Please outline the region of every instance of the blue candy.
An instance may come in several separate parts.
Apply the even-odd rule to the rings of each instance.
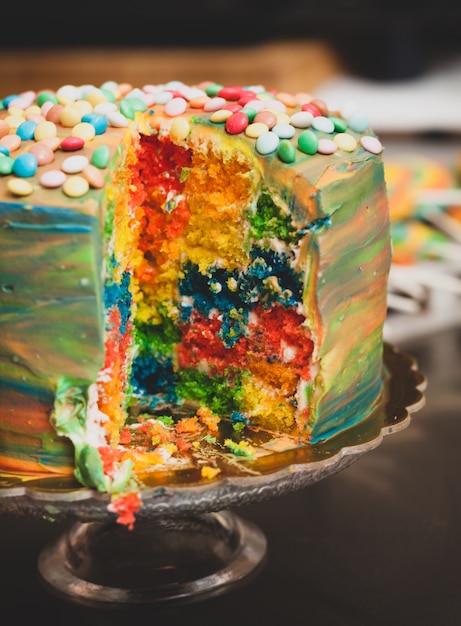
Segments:
[[[17,176],[23,178],[31,177],[36,173],[38,165],[37,158],[33,154],[29,153],[21,153],[15,160],[13,166],[13,173]]]
[[[20,124],[17,129],[16,134],[23,140],[30,140],[34,138],[34,133],[37,126],[37,122],[29,120]]]

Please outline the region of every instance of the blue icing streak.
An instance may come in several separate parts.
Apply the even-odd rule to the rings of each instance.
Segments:
[[[298,235],[304,235],[311,232],[317,232],[326,227],[331,227],[331,219],[330,215],[325,217],[316,219],[304,228],[298,231]]]

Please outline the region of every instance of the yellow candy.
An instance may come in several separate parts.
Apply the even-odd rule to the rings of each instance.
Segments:
[[[94,89],[86,95],[86,99],[92,106],[93,107],[97,106],[99,104],[107,102],[107,97],[102,91],[98,89]]]
[[[82,196],[86,194],[89,190],[89,184],[87,180],[81,176],[75,175],[77,176],[72,176],[67,179],[63,186],[63,191],[68,197],[77,198]]]
[[[25,120],[24,116],[22,114],[20,115],[8,115],[5,119],[10,129],[17,129]]]
[[[232,115],[232,111],[223,109],[216,110],[218,111],[213,112],[211,116],[210,117],[210,121],[214,123],[220,123],[224,122]]]
[[[82,115],[77,109],[70,105],[66,105],[62,110],[60,116],[60,121],[63,126],[68,127],[73,127],[77,124],[80,123]]]
[[[175,144],[179,144],[188,136],[190,129],[190,125],[187,119],[183,117],[178,117],[173,120],[170,130],[170,138]]]
[[[19,178],[13,178],[8,181],[7,186],[8,190],[13,194],[17,196],[26,196],[30,195],[33,191],[33,186],[29,181]]]
[[[57,127],[53,122],[49,121],[45,121],[37,125],[34,132],[34,137],[36,141],[40,141],[46,139],[56,137],[57,133]]]
[[[30,105],[30,106],[26,108],[24,112],[26,118],[29,115],[41,115],[41,108],[37,105]]]
[[[82,117],[85,115],[93,112],[93,105],[89,102],[86,100],[78,100],[75,102],[71,104],[72,108],[74,108],[80,113]]]
[[[334,140],[340,149],[345,151],[350,152],[354,151],[357,146],[357,142],[353,136],[348,133],[339,133],[334,136]]]
[[[78,137],[86,141],[90,141],[94,138],[96,133],[95,128],[91,123],[87,122],[80,122],[73,127],[71,132],[72,136]]]
[[[269,128],[266,123],[260,122],[256,122],[246,126],[245,133],[248,137],[256,139],[261,135],[266,132],[268,132]]]

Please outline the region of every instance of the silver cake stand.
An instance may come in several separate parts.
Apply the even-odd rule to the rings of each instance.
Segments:
[[[417,368],[413,358],[386,343],[384,352],[385,392],[382,405],[358,425],[325,443],[274,454],[274,459],[264,469],[251,475],[226,475],[222,480],[186,482],[166,480],[164,484],[153,485],[142,492],[143,503],[132,531],[117,523],[108,509],[108,496],[80,486],[67,477],[45,478],[0,473],[0,512],[69,521],[67,530],[41,551],[38,561],[39,575],[51,592],[68,601],[92,607],[111,608],[147,604],[185,604],[219,595],[251,579],[264,564],[267,545],[265,536],[259,528],[227,509],[271,498],[308,486],[342,470],[379,445],[385,436],[400,431],[408,425],[412,414],[424,405],[425,377]]]

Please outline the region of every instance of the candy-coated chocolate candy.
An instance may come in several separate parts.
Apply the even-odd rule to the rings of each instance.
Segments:
[[[58,104],[58,99],[54,93],[49,91],[41,91],[37,96],[36,103],[41,107],[44,103],[49,102],[53,104]]]
[[[187,101],[182,97],[175,97],[165,104],[164,111],[166,115],[173,117],[181,115],[186,111],[187,107]]]
[[[61,114],[64,108],[65,107],[61,104],[57,104],[49,108],[49,109],[46,114],[46,120],[54,123],[55,124],[60,124],[61,118]]]
[[[104,133],[107,129],[108,123],[106,115],[98,114],[93,112],[86,115],[82,116],[81,123],[89,123],[93,125],[94,129],[96,135],[100,135]]]
[[[362,133],[368,128],[369,122],[368,116],[366,114],[359,112],[354,112],[348,119],[348,127],[352,130],[358,133]]]
[[[62,140],[60,145],[61,149],[67,152],[71,152],[79,150],[83,148],[84,144],[84,139],[80,137],[76,136],[69,135]]]
[[[249,125],[245,130],[245,134],[249,137],[256,139],[264,133],[269,131],[268,126],[264,123],[260,122],[258,123],[253,123]]]
[[[34,135],[35,141],[39,141],[46,138],[52,137],[56,137],[57,133],[57,129],[56,124],[51,121],[46,121],[38,124],[35,130]]]
[[[198,86],[203,86],[204,90],[207,95],[212,98],[216,96],[223,87],[223,85],[215,83],[210,83],[212,84],[200,85]]]
[[[68,157],[62,162],[61,167],[64,172],[68,174],[75,174],[80,172],[88,165],[89,161],[87,157],[83,155],[75,155]]]
[[[4,120],[0,120],[0,138],[2,138],[4,136],[9,134],[9,127],[6,121]]]
[[[230,110],[221,109],[220,110],[213,112],[210,117],[210,121],[214,123],[220,123],[225,122],[228,118],[232,116],[233,114]]]
[[[282,139],[290,139],[294,136],[295,132],[295,127],[288,123],[278,123],[271,129]]]
[[[277,150],[277,154],[280,159],[281,160],[286,163],[293,163],[296,159],[296,151],[295,147],[292,142],[287,139],[282,139],[279,145]]]
[[[118,110],[116,104],[112,102],[104,102],[99,104],[94,107],[93,114],[102,115],[106,117],[109,112],[113,112]]]
[[[334,126],[335,131],[338,133],[344,133],[347,129],[347,121],[344,119],[340,118],[336,116],[329,116],[329,118],[332,122]]]
[[[76,87],[72,85],[64,85],[59,88],[56,92],[56,97],[59,103],[65,105],[72,103],[80,98],[80,90]]]
[[[77,100],[76,102],[72,103],[72,107],[80,113],[80,118],[84,115],[85,115],[92,112],[93,111],[93,107],[89,101],[85,100]]]
[[[88,164],[82,171],[82,175],[87,181],[92,188],[99,189],[103,188],[105,180],[103,172],[98,168],[91,164]]]
[[[95,127],[91,123],[87,122],[80,122],[72,128],[71,136],[80,138],[84,141],[90,141],[94,138],[96,134]]]
[[[13,170],[14,160],[14,159],[8,156],[0,156],[0,175],[7,175],[11,174]]]
[[[24,117],[21,113],[21,115],[10,115],[5,118],[5,119],[11,131],[13,129],[16,130],[24,121]]]
[[[66,105],[62,110],[60,116],[60,123],[64,126],[69,128],[73,127],[81,121],[82,114],[77,109],[70,105]]]
[[[143,99],[144,94],[139,90],[139,97],[135,97],[133,96],[125,98],[124,102],[129,102],[133,111],[136,112],[143,112],[147,109],[147,105],[145,101]]]
[[[201,96],[198,96],[194,98],[192,98],[189,102],[189,107],[195,109],[203,109],[209,99],[209,97],[205,95]]]
[[[55,158],[55,155],[52,149],[44,143],[36,142],[29,147],[29,153],[34,155],[36,158],[39,166],[45,165],[53,162]]]
[[[93,88],[85,94],[85,99],[93,106],[93,110],[98,105],[108,102],[108,97],[107,92],[105,93],[102,89]]]
[[[378,138],[373,136],[365,136],[361,136],[360,143],[364,149],[371,153],[375,154],[379,154],[383,151],[383,146]]]
[[[29,152],[24,152],[16,157],[13,166],[13,173],[17,176],[23,178],[27,178],[33,176],[36,172],[38,167],[38,163],[37,159],[35,155]]]
[[[10,153],[9,149],[1,144],[0,145],[0,156],[9,156],[10,154]]]
[[[0,139],[0,144],[4,146],[8,149],[10,153],[16,151],[21,145],[22,140],[18,135],[14,133],[15,134],[10,134],[5,136]]]
[[[227,86],[229,87],[224,87],[218,91],[217,95],[227,100],[232,101],[237,101],[244,93],[244,92],[241,86]]]
[[[39,181],[42,186],[46,188],[57,188],[62,186],[65,182],[67,178],[66,174],[61,170],[49,170],[40,175]]]
[[[107,119],[109,124],[114,127],[118,127],[122,128],[128,126],[128,120],[121,112],[117,111],[107,112]]]
[[[50,148],[53,152],[56,152],[59,148],[61,143],[61,139],[59,137],[55,136],[53,137],[46,137],[37,142],[39,144],[43,144]]]
[[[348,133],[339,133],[335,135],[334,140],[338,147],[339,148],[347,152],[353,152],[357,146],[357,141],[353,136]]]
[[[265,123],[271,130],[277,123],[277,117],[275,113],[271,111],[267,110],[260,110],[256,115],[254,119],[254,123],[260,122]]]
[[[11,193],[17,196],[28,196],[33,192],[33,188],[32,184],[28,181],[21,178],[11,178],[7,183],[7,187],[10,192]]]
[[[296,101],[295,97],[291,94],[284,92],[278,92],[277,95],[277,99],[281,102],[287,107],[288,107],[292,108],[296,106]]]
[[[82,176],[76,175],[68,178],[63,185],[63,191],[66,195],[70,197],[77,198],[82,196],[86,194],[89,190],[89,184],[87,180]]]
[[[227,132],[232,135],[242,133],[249,124],[248,116],[247,118],[246,114],[240,111],[237,111],[230,116],[226,121],[225,127]]]
[[[314,116],[312,123],[312,128],[318,131],[326,133],[334,133],[334,125],[332,121],[328,118],[322,115],[318,116]]]
[[[165,104],[171,100],[172,100],[174,96],[171,92],[167,91],[161,91],[155,95],[155,103],[164,105]]]
[[[280,140],[277,134],[269,130],[258,137],[255,145],[257,152],[264,155],[269,154],[277,150]]]
[[[34,134],[37,123],[33,121],[26,121],[19,125],[16,131],[21,140],[30,140],[34,138]]]
[[[43,115],[30,112],[25,112],[25,120],[28,121],[35,122],[36,125],[45,121],[46,121],[46,119]]]
[[[107,167],[109,163],[110,159],[110,151],[109,147],[105,145],[101,145],[96,148],[93,153],[91,159],[91,164],[101,169],[103,169]]]
[[[308,111],[299,111],[290,116],[290,122],[294,127],[299,128],[308,128],[312,125],[313,117],[312,113]]]
[[[229,103],[224,106],[223,107],[224,110],[229,110],[233,112],[234,113],[242,109],[242,105],[241,105],[236,102],[233,102]]]
[[[225,106],[226,102],[225,98],[219,97],[212,97],[205,103],[204,107],[204,111],[207,112],[214,112],[220,110]]]
[[[317,152],[319,140],[315,132],[309,129],[301,132],[298,138],[297,143],[299,150],[307,154],[313,155]]]
[[[256,109],[248,107],[249,106],[244,106],[241,110],[247,117],[250,123],[252,123],[257,113]]]
[[[302,111],[306,111],[311,113],[313,117],[321,116],[321,112],[318,107],[317,107],[313,104],[310,102],[306,102],[308,103],[304,103],[301,107]]]
[[[135,115],[135,112],[130,101],[128,100],[121,100],[119,104],[119,108],[120,112],[124,117],[128,119],[133,120]]]
[[[320,112],[321,115],[327,117],[329,113],[327,104],[326,104],[324,100],[318,98],[314,98],[308,103],[312,106],[315,106]]]
[[[321,138],[318,142],[318,153],[327,155],[332,154],[339,148],[336,142],[331,139],[325,138]]]
[[[170,137],[173,142],[177,144],[181,143],[188,135],[190,131],[190,126],[189,122],[186,118],[182,117],[176,117],[173,121],[170,128]]]

